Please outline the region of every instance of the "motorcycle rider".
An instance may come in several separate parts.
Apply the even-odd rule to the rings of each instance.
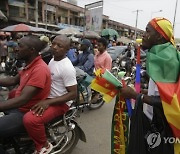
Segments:
[[[74,63],[77,59],[78,52],[75,47],[75,41],[74,43],[73,39],[71,39],[71,42],[69,51],[68,51],[66,56],[69,58],[72,63]]]
[[[130,58],[130,60],[134,59],[134,55],[135,57],[134,52],[134,51],[131,43],[129,43],[126,50],[125,49],[126,55],[126,57]]]
[[[126,76],[130,76],[130,75],[132,71],[133,70],[131,70],[134,63],[133,60],[135,55],[134,54],[134,49],[133,51],[132,46],[130,42],[127,47],[127,49],[125,49],[125,54],[120,56],[120,60],[118,61],[122,62],[120,61],[125,60],[126,62],[125,66],[126,72]]]
[[[43,35],[43,36],[40,37],[40,39],[42,42],[42,51],[41,49],[40,54],[47,52],[50,48],[49,44],[50,42],[50,41],[48,37]]]
[[[94,60],[95,70],[100,69],[106,69],[110,71],[112,67],[112,59],[111,57],[106,50],[107,48],[108,43],[107,42],[105,38],[100,38],[99,40],[98,38],[97,44],[98,48],[98,52],[96,52]],[[100,94],[99,96],[99,93],[96,92],[94,97],[93,98],[91,102],[94,103],[96,103],[99,98]]]
[[[49,69],[50,69],[52,81],[51,86],[51,90],[48,99],[41,101],[32,107],[31,111],[28,112],[24,117],[24,125],[30,137],[31,137],[35,144],[36,149],[34,153],[35,154],[49,154],[53,147],[52,144],[47,141],[44,124],[45,124],[56,117],[65,113],[69,110],[69,106],[72,104],[72,100],[76,98],[77,94],[77,89],[76,72],[70,60],[66,56],[66,54],[70,47],[70,40],[64,35],[58,35],[60,36],[56,36],[52,42],[51,50],[54,57],[51,60],[48,65]]]
[[[15,97],[13,98],[0,103],[0,111],[2,111],[6,114],[4,116],[0,118],[0,138],[6,138],[14,136],[24,131],[23,118],[26,112],[27,113],[31,108],[31,107],[41,100],[42,100],[46,99],[50,92],[51,78],[49,69],[39,55],[39,52],[41,48],[41,42],[37,36],[25,36],[19,40],[17,53],[16,54],[18,59],[24,60],[26,63],[26,67],[22,70],[15,76],[12,77],[0,78],[0,85],[3,86],[14,86],[18,84],[20,84],[19,85],[15,92]]]
[[[105,38],[102,38],[98,39],[98,52],[95,54],[94,61],[95,68],[96,70],[100,68],[104,69],[111,70],[112,66],[112,59],[109,54],[108,54],[106,50],[107,48],[107,42]]]
[[[40,37],[40,39],[42,43],[42,50],[40,51],[40,55],[41,55],[46,64],[50,63],[49,62],[52,58],[52,54],[50,48],[50,44],[49,46],[50,42],[50,41],[48,37],[44,35]]]
[[[77,60],[73,62],[73,65],[81,69],[85,72],[89,74],[90,76],[93,75],[94,65],[94,56],[91,50],[91,45],[92,45],[90,41],[87,39],[83,39],[81,43],[80,51],[81,49],[82,53],[81,53],[77,56]]]

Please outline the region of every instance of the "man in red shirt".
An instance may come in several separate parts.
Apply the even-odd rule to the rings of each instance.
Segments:
[[[15,93],[15,97],[13,98],[0,103],[0,111],[2,111],[6,114],[4,116],[0,118],[0,138],[8,137],[13,136],[19,133],[24,130],[23,122],[23,118],[24,114],[30,110],[32,106],[33,106],[41,100],[42,100],[46,99],[50,92],[51,80],[50,72],[47,65],[45,63],[41,58],[39,55],[39,52],[41,48],[41,42],[39,38],[35,36],[28,36],[21,38],[18,44],[17,58],[21,60],[24,60],[26,64],[26,67],[15,76],[13,77],[0,78],[0,86],[14,86],[18,84],[20,84],[19,85]]]

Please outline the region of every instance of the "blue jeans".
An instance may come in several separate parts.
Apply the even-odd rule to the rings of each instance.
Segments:
[[[25,131],[25,129],[23,123],[23,119],[24,113],[20,112],[18,109],[14,109],[12,110],[6,111],[4,116],[2,117],[0,117],[0,138],[3,138],[12,137],[20,133]]]

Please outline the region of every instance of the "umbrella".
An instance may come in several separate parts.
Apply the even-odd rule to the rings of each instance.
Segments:
[[[70,36],[72,35],[76,36],[77,35],[83,35],[81,33],[78,29],[71,27],[67,27],[69,28],[66,28],[56,32],[58,34]]]
[[[16,25],[8,26],[2,29],[2,31],[11,32],[41,32],[52,33],[50,31],[43,28],[40,28],[31,26],[24,24],[18,24]]]
[[[121,36],[123,37],[118,38],[117,41],[122,42],[128,44],[128,43],[132,43],[133,40],[130,39],[126,37]]]
[[[0,11],[0,19],[7,21],[8,19],[7,18],[1,10]]]
[[[83,37],[89,39],[98,38],[96,39],[100,38],[100,35],[94,31],[83,31],[85,32],[81,32],[81,33],[75,36],[79,37]]]
[[[109,28],[105,28],[107,29],[103,29],[101,33],[102,36],[114,36],[118,37],[119,35],[117,31],[113,29]]]
[[[83,32],[83,34],[85,38],[90,38],[88,39],[93,38],[100,38],[100,35],[94,31],[87,31]]]

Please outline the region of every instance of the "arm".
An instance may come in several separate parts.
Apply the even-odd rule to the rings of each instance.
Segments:
[[[76,59],[72,61],[72,64],[75,66],[78,64],[80,56],[82,55],[80,54],[78,55],[77,55]]]
[[[76,51],[74,48],[69,56],[69,60],[70,59],[72,63],[76,62],[77,58]]]
[[[40,88],[35,87],[31,86],[26,86],[22,91],[21,95],[18,97],[11,99],[8,100],[2,103],[0,103],[0,111],[2,111],[10,109],[17,108],[25,104],[33,98],[31,97],[33,97],[39,92]]]
[[[64,104],[64,103],[74,99],[77,97],[77,85],[73,85],[73,86],[66,87],[67,91],[67,93],[61,96],[54,98],[44,100],[34,106],[33,106],[32,110],[34,111],[34,115],[35,114],[42,116],[43,113],[45,109],[46,109],[51,105],[55,105]]]
[[[12,86],[17,85],[20,81],[20,77],[18,73],[16,76],[12,77],[1,78],[0,81],[0,85],[3,86],[7,87],[8,86]]]
[[[138,95],[139,94],[135,92],[131,87],[127,86],[128,87],[122,88],[121,87],[120,92],[122,96],[126,99],[126,98],[129,99],[135,99],[135,101]],[[152,96],[144,95],[142,102],[143,100],[143,102],[152,106],[154,105],[158,105],[162,103],[161,102],[160,96]]]
[[[83,66],[78,66],[78,67],[86,72],[88,72],[94,65],[94,55],[93,54],[89,54],[87,61],[85,62]]]

